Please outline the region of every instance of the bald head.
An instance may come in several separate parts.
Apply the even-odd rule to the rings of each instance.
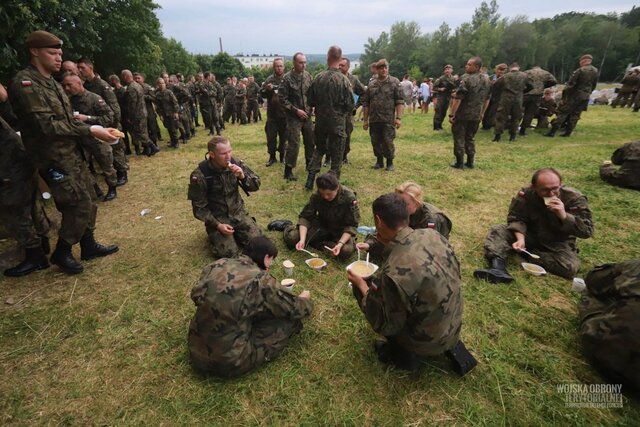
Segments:
[[[133,75],[131,71],[127,69],[125,69],[121,71],[121,77],[123,81],[127,84],[133,81]]]

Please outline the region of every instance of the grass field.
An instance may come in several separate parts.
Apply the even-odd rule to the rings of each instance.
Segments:
[[[363,225],[373,225],[370,204],[377,196],[412,178],[424,187],[427,201],[443,209],[453,221],[452,243],[461,262],[465,308],[462,338],[480,365],[462,380],[450,371],[446,358],[435,358],[415,377],[378,363],[371,348],[375,337],[348,291],[344,265],[333,260],[323,274],[305,267],[303,254],[287,251],[278,232],[266,232],[282,249],[272,273],[283,279],[282,261],[288,258],[295,263],[296,292],[309,288],[316,308],[304,329],[281,358],[253,373],[232,382],[198,376],[189,365],[186,343],[188,324],[196,308],[188,296],[204,265],[211,262],[204,225],[194,218],[186,194],[189,175],[205,154],[207,138],[203,132],[176,152],[165,148],[154,158],[131,157],[130,181],[111,203],[100,203],[96,236],[100,242],[119,244],[119,254],[85,263],[85,272],[77,276],[64,276],[56,266],[21,279],[0,278],[0,425],[392,425],[639,425],[640,403],[626,395],[622,409],[569,408],[556,385],[568,383],[607,383],[581,355],[576,304],[578,297],[567,280],[552,276],[528,277],[514,258],[508,267],[517,280],[509,285],[493,285],[473,279],[472,271],[483,264],[482,244],[489,225],[505,221],[509,201],[539,167],[552,166],[562,171],[567,185],[580,189],[589,199],[597,232],[593,238],[579,242],[582,262],[581,276],[596,265],[640,256],[640,194],[604,184],[598,177],[598,165],[623,143],[639,138],[639,116],[629,111],[595,106],[585,113],[571,138],[545,138],[535,131],[513,143],[491,143],[492,132],[478,132],[476,169],[458,171],[447,166],[453,161],[451,132],[432,132],[432,115],[406,114],[397,138],[396,172],[374,171],[369,138],[357,122],[352,143],[351,164],[343,167],[342,183],[358,192]],[[263,228],[273,219],[295,219],[310,194],[303,190],[304,172],[298,168],[298,183],[284,182],[281,164],[265,169],[266,147],[262,123],[239,127],[229,125],[226,134],[231,140],[236,155],[261,176],[262,189],[245,199],[249,211]],[[18,260],[14,241],[0,242],[2,269]],[[53,218],[58,219],[53,205],[48,208]],[[144,207],[152,212],[146,216],[139,215]]]

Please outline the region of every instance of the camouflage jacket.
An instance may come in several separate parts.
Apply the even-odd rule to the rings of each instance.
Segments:
[[[225,85],[223,90],[224,98],[224,102],[229,104],[233,104],[235,100],[236,91],[236,87],[232,85]]]
[[[539,67],[535,67],[530,69],[525,72],[532,87],[525,95],[530,96],[542,96],[545,88],[551,87],[557,84],[556,78],[549,72]]]
[[[374,330],[383,336],[391,337],[403,347],[421,356],[432,356],[440,354],[452,348],[458,342],[462,324],[463,302],[460,290],[461,280],[459,263],[451,246],[439,233],[428,229],[415,230],[406,226],[387,246],[388,256],[383,264],[369,282],[369,292],[360,302],[364,314]]]
[[[546,207],[543,199],[533,190],[529,187],[523,189],[512,199],[507,219],[509,230],[532,236],[542,244],[552,244],[556,242],[568,242],[575,244],[576,237],[583,238],[588,238],[593,235],[594,229],[591,212],[588,205],[587,198],[578,191],[569,187],[562,187],[560,191],[560,199],[564,205],[567,216],[563,222]]]
[[[588,100],[590,95],[596,86],[598,78],[598,69],[591,65],[586,65],[575,70],[571,75],[563,91],[563,98],[569,97],[581,101]]]
[[[234,103],[237,105],[240,105],[246,102],[246,88],[242,87],[238,85],[236,88],[235,95]]]
[[[144,91],[141,85],[134,81],[132,81],[126,86],[126,90],[124,94],[124,107],[122,112],[123,122],[131,123],[137,120],[146,120],[147,114],[144,96]]]
[[[308,96],[309,105],[315,108],[316,124],[322,126],[327,126],[331,128],[338,129],[346,127],[346,120],[347,114],[351,114],[354,107],[354,100],[350,82],[337,68],[330,68],[319,73],[314,79],[309,89]]]
[[[443,75],[436,79],[433,85],[433,95],[437,98],[449,98],[451,95],[455,87],[455,80],[453,76]]]
[[[634,142],[626,143],[615,151],[611,157],[612,164],[621,166],[615,173],[620,177],[624,176],[627,182],[627,187],[640,189],[640,141],[636,141]],[[614,165],[607,168],[615,169]]]
[[[239,180],[227,167],[221,170],[213,168],[208,160],[202,161],[196,169],[191,173],[187,199],[191,200],[194,216],[208,225],[215,226],[221,223],[227,224],[232,223],[235,216],[248,215],[239,192],[240,186],[249,192],[257,191],[260,186],[260,178],[241,161],[239,162],[232,158],[232,162],[242,167],[245,176],[243,180]]]
[[[278,96],[280,99],[280,103],[287,113],[290,118],[299,119],[295,111],[299,109],[304,110],[307,114],[311,114],[311,108],[307,99],[308,92],[313,79],[310,73],[305,71],[301,74],[290,71],[284,75],[283,80],[278,92]]]
[[[155,113],[154,106],[156,90],[153,87],[146,83],[143,83],[142,85],[144,96],[145,104],[147,115],[151,115],[155,117]]]
[[[265,79],[261,89],[262,96],[267,100],[267,114],[268,118],[277,119],[284,119],[286,116],[278,95],[278,91],[283,82],[284,75],[279,77],[274,74]],[[274,88],[271,90],[266,89],[267,84],[271,84]]]
[[[109,106],[114,113],[115,122],[114,127],[116,127],[120,124],[121,118],[121,109],[115,93],[112,87],[105,81],[100,78],[96,75],[92,81],[86,80],[84,82],[84,88],[102,97],[103,99]]]
[[[389,75],[385,80],[376,79],[367,87],[362,104],[368,111],[368,119],[369,123],[383,123],[394,124],[396,115],[395,112],[396,105],[404,105],[400,83],[398,79]]]
[[[329,202],[324,199],[316,192],[311,196],[309,201],[304,207],[299,216],[299,224],[308,227],[315,221],[319,222],[320,226],[334,235],[339,236],[343,233],[348,233],[355,237],[360,217],[358,203],[356,198],[356,194],[350,189],[344,186],[340,185],[336,196],[333,200]]]
[[[552,98],[546,101],[543,97],[540,102],[539,109],[539,114],[542,115],[551,116],[556,113],[557,108],[557,104],[555,100]]]
[[[4,119],[0,116],[0,206],[23,206],[31,203],[32,191],[25,191],[25,189],[32,186],[35,170],[27,153],[19,135],[14,131]]]
[[[201,106],[211,106],[217,97],[217,93],[215,88],[212,82],[205,80],[195,82],[194,89],[196,98],[198,102]]]
[[[217,81],[213,81],[211,82],[215,90],[215,95],[212,94],[213,97],[218,104],[222,103],[224,100],[225,94],[223,89],[221,85]]]
[[[350,81],[353,93],[358,96],[358,100],[354,106],[354,109],[356,109],[363,104],[363,95],[365,94],[366,88],[360,81],[357,76],[349,73],[347,77]]]
[[[171,90],[165,88],[164,90],[160,91],[161,90],[156,91],[155,96],[155,102],[158,114],[164,118],[172,116],[175,114],[180,112],[180,107],[177,100],[175,96]]]
[[[482,108],[488,94],[489,88],[489,79],[487,75],[480,73],[464,74],[461,78],[458,86],[453,95],[455,99],[460,99],[460,103],[455,114],[456,120],[467,121],[476,121],[480,120]]]
[[[186,104],[190,104],[191,100],[191,95],[185,84],[181,82],[177,84],[173,84],[168,87],[173,92],[177,99],[179,104],[182,106]]]
[[[254,325],[279,319],[302,319],[309,316],[313,309],[313,303],[308,299],[300,298],[278,284],[268,272],[259,268],[249,257],[243,255],[237,258],[228,258],[217,260],[204,268],[197,284],[191,291],[191,297],[197,308],[191,326],[189,343],[190,351],[206,355],[212,371],[224,374],[225,369],[233,370],[236,366],[242,366],[254,351],[253,330]],[[204,348],[193,348],[200,345]]]
[[[640,75],[633,72],[628,72],[623,78],[621,82],[622,84],[619,91],[621,93],[631,93],[635,91],[640,83]]]
[[[528,79],[527,73],[520,71],[512,70],[505,74],[501,79],[503,83],[503,90],[501,98],[514,100],[518,102],[522,103],[523,93],[533,88]]]
[[[91,116],[91,118],[83,122],[90,125],[100,125],[104,127],[113,127],[115,122],[114,113],[105,101],[98,95],[92,92],[85,90],[82,94],[70,96],[70,101],[74,110],[85,115]]]
[[[67,96],[60,85],[52,77],[46,78],[31,65],[25,69],[17,73],[8,89],[10,101],[14,112],[18,119],[18,128],[21,132],[21,138],[36,168],[44,170],[54,167],[65,169],[63,165],[77,160],[81,157],[77,137],[90,135],[90,126],[76,120],[73,116],[73,110]]]
[[[257,101],[258,97],[258,94],[260,90],[260,86],[254,81],[253,83],[248,83],[247,87],[246,88],[246,96],[248,101]]]

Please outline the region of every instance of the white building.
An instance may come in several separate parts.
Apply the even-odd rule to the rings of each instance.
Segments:
[[[235,55],[234,58],[238,59],[242,64],[246,68],[250,68],[255,66],[260,67],[264,67],[271,66],[273,62],[276,58],[283,58],[279,55],[263,55],[253,54],[251,55]]]

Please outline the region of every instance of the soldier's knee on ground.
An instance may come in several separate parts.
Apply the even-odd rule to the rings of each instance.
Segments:
[[[290,248],[294,248],[300,239],[298,228],[296,225],[287,226],[283,232],[283,238],[286,245]]]
[[[545,268],[549,273],[565,278],[569,279],[574,278],[580,267],[580,263],[576,256],[576,259],[565,258],[555,258],[550,260],[546,260],[542,263]]]
[[[338,256],[340,260],[344,261],[350,258],[354,252],[355,250],[355,245],[352,238],[350,241],[344,245],[342,247]]]

